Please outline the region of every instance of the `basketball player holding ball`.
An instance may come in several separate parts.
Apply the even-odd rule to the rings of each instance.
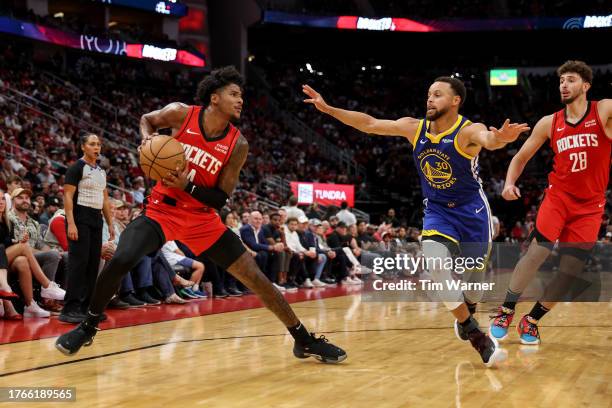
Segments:
[[[285,325],[295,340],[293,352],[297,358],[314,357],[323,362],[334,363],[343,361],[347,356],[345,352],[327,341],[324,336],[318,338],[306,330],[282,295],[259,269],[251,255],[247,253],[239,238],[224,225],[217,211],[223,207],[238,183],[240,171],[246,160],[248,151],[248,142],[232,123],[240,119],[243,102],[242,95],[243,78],[234,67],[225,67],[214,71],[198,84],[197,97],[204,106],[188,106],[178,102],[141,116],[140,129],[143,140],[142,148],[147,145],[158,129],[171,128],[173,137],[182,144],[188,164],[184,168],[167,174],[154,188],[146,203],[144,214],[128,225],[121,236],[115,255],[99,276],[86,319],[73,330],[59,337],[55,348],[67,355],[75,354],[83,346],[89,346],[93,341],[102,312],[118,288],[122,279],[142,257],[159,249],[166,241],[179,240],[185,244],[196,254],[203,254],[233,275],[259,296],[262,301]],[[153,169],[160,169],[153,163]]]

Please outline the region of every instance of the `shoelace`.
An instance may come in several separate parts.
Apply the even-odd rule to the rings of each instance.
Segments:
[[[327,343],[330,341],[323,335],[320,336],[318,337],[319,338],[315,337],[315,333],[310,333],[315,342],[320,343]]]
[[[500,308],[499,307],[498,312],[496,315],[491,315],[488,317],[495,319],[499,319],[497,323],[505,326],[508,319],[508,318],[511,314],[506,313]]]

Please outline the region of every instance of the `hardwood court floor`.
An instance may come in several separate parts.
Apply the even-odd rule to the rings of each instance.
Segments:
[[[537,349],[520,347],[514,329],[504,345],[509,356],[497,369],[485,369],[474,350],[454,337],[450,316],[440,305],[432,303],[363,303],[359,294],[294,303],[293,307],[308,327],[325,335],[349,352],[348,360],[338,365],[324,365],[312,359],[298,360],[291,353],[293,342],[280,323],[265,309],[245,310],[101,331],[92,346],[70,359],[55,351],[52,338],[0,345],[0,386],[75,386],[77,402],[56,404],[52,406],[82,407],[352,407],[608,407],[612,406],[612,326],[608,320],[612,309],[609,303],[587,303],[562,304],[542,321],[543,344]],[[488,320],[484,310],[477,315],[483,326]],[[12,406],[49,407],[50,403],[30,404]],[[519,312],[525,312],[530,305],[519,306]]]

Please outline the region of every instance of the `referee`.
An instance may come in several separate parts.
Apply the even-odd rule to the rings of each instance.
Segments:
[[[84,154],[81,158],[68,168],[65,179],[64,192],[64,200],[69,250],[68,273],[64,308],[59,317],[60,321],[71,323],[78,323],[85,319],[86,313],[96,280],[100,261],[102,241],[103,213],[108,225],[113,225],[106,185],[106,172],[96,163],[101,149],[101,142],[96,134],[86,134],[80,138],[80,146]],[[114,229],[110,229],[109,241],[114,241]]]

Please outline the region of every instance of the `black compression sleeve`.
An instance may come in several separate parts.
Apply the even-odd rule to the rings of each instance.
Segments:
[[[189,182],[185,188],[185,191],[193,197],[202,203],[219,211],[221,210],[226,203],[229,197],[225,192],[220,189],[216,188],[201,187]]]

